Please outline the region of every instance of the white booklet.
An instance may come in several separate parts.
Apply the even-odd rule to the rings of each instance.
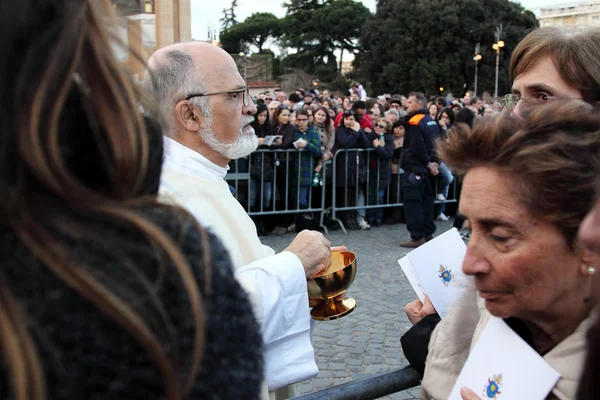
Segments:
[[[463,368],[449,398],[453,400],[462,400],[460,393],[461,387],[467,387],[475,392],[481,399],[544,400],[557,382],[560,376],[554,369],[500,318],[491,317],[482,332]]]
[[[398,262],[412,287],[415,291],[420,301],[423,302],[425,301],[425,296],[426,294],[424,290],[417,274],[407,255],[398,260]]]
[[[264,137],[265,141],[264,141],[263,145],[270,146],[271,146],[276,139],[281,138],[282,138],[282,135],[268,135]]]
[[[429,297],[438,314],[443,318],[448,312],[457,298],[470,287],[470,279],[462,272],[462,265],[466,252],[466,246],[457,230],[453,228],[407,254],[417,276],[421,288]],[[415,289],[418,295],[421,289]]]

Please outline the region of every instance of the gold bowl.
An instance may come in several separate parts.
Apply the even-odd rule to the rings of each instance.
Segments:
[[[313,300],[323,300],[320,304],[314,307],[311,312],[312,319],[323,321],[338,319],[352,312],[356,307],[356,302],[353,298],[337,299],[335,298],[345,292],[352,284],[356,274],[357,265],[356,256],[354,253],[346,251],[331,253],[331,263],[327,270],[316,275],[308,280],[308,297]]]

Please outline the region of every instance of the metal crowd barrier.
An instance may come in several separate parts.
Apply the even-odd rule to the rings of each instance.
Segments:
[[[225,178],[233,190],[236,197],[251,216],[261,216],[282,214],[313,213],[319,215],[319,225],[327,234],[328,230],[323,221],[327,215],[340,226],[344,233],[348,233],[342,221],[338,217],[340,212],[355,211],[403,206],[400,181],[403,170],[396,175],[390,173],[390,183],[385,188],[380,187],[380,159],[373,155],[375,149],[341,149],[336,152],[334,159],[324,164],[321,173],[322,185],[318,185],[322,194],[319,204],[314,205],[312,201],[315,188],[311,184],[308,188],[308,208],[300,208],[301,186],[299,185],[301,170],[295,178],[296,184],[290,181],[290,172],[302,152],[294,150],[258,150],[248,156],[231,162],[230,169]],[[359,183],[352,187],[354,192],[352,204],[348,202],[349,186],[344,182],[340,186],[343,190],[344,202],[338,202],[338,175],[337,160],[345,154],[344,170],[344,179],[348,180],[349,167],[353,162],[357,167],[354,171],[353,180]],[[273,157],[273,175],[272,180],[265,179],[265,157]],[[253,178],[251,173],[256,157],[260,157],[260,179]],[[456,183],[452,183],[452,195],[444,201],[435,200],[435,204],[456,202]],[[271,199],[265,200],[264,192],[265,185],[270,185]],[[331,186],[331,205],[326,206],[327,190]],[[314,171],[317,162],[310,156],[310,171]],[[385,192],[383,201],[380,205],[377,199],[382,188]],[[357,168],[362,154],[365,159],[364,168]],[[375,177],[370,170],[372,161],[376,163]],[[327,177],[329,169],[332,169],[331,180],[329,184]],[[257,196],[258,204],[252,204],[252,195]],[[375,202],[370,197],[371,191],[375,189]],[[371,186],[371,179],[376,179],[375,187]],[[394,175],[396,180],[394,186],[392,180]],[[438,193],[436,180],[435,194]],[[275,201],[278,193],[280,201]],[[395,194],[391,191],[395,186]],[[258,191],[255,195],[253,191]]]
[[[289,400],[370,400],[409,389],[420,385],[420,375],[417,371],[410,367],[404,367],[404,368],[382,373],[322,390],[295,397]]]

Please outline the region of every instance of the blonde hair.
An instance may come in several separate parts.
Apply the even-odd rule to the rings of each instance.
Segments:
[[[392,122],[387,119],[388,118],[381,117],[376,120],[376,124],[378,124],[381,122],[383,122],[386,126],[386,133],[390,133],[392,129]]]

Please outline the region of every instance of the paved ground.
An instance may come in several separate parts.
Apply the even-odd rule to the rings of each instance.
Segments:
[[[399,242],[409,238],[405,224],[377,227],[367,231],[349,231],[347,236],[341,231],[330,232],[327,236],[333,245],[344,245],[357,254],[358,266],[357,276],[347,295],[357,300],[357,309],[347,316],[334,321],[316,323],[313,339],[320,373],[317,377],[300,385],[301,394],[308,393],[404,366],[408,364],[402,353],[399,340],[401,336],[411,325],[403,311],[404,305],[416,297],[411,287],[396,261],[410,250],[398,246]],[[262,238],[263,242],[278,251],[283,250],[293,238],[292,233],[281,236],[269,236]],[[384,397],[383,399],[418,399],[419,388],[414,389]],[[438,228],[436,235],[452,228],[452,221],[442,222],[436,221]]]

